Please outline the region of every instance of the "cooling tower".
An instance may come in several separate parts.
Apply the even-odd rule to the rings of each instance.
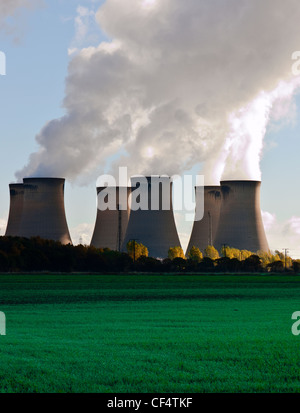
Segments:
[[[97,187],[97,195],[98,203],[97,214],[95,226],[91,242],[91,245],[100,248],[108,248],[112,250],[120,251],[127,228],[129,217],[129,212],[128,199],[131,189],[126,187]],[[103,204],[101,194],[107,193],[109,197],[113,190],[115,193],[115,197],[111,198],[115,201],[113,204],[113,209],[109,207],[103,211],[100,204]]]
[[[204,190],[203,193],[195,187],[196,195],[196,211],[199,206],[201,202],[203,202],[204,214],[202,219],[194,222],[192,231],[187,250],[187,254],[193,246],[198,247],[202,253],[208,245],[214,245],[215,236],[218,226],[220,213],[221,197],[221,190],[220,186],[204,186]],[[200,198],[204,197],[204,199]]]
[[[223,245],[235,248],[248,250],[255,253],[259,250],[265,251],[269,250],[268,244],[265,233],[261,215],[260,202],[260,191],[261,181],[221,181],[221,190],[222,198],[221,203],[219,224],[215,239],[214,246],[220,251]]]
[[[22,183],[18,184],[9,184],[10,196],[10,207],[8,221],[5,236],[19,236],[20,232],[20,225],[22,214],[23,206],[24,192],[24,188]]]
[[[172,200],[172,183],[169,177],[163,177],[153,176],[145,178],[145,182],[139,185],[138,178],[131,178],[132,188],[132,201],[134,198],[134,194],[137,189],[141,192],[140,201],[146,195],[146,201],[141,208],[134,210],[132,202],[130,216],[127,229],[122,248],[125,252],[127,242],[134,239],[148,248],[149,256],[157,258],[167,258],[169,247],[181,246],[176,227],[173,213]]]
[[[72,244],[67,224],[64,205],[64,186],[65,180],[62,178],[23,178],[24,194],[23,210],[20,228],[20,236],[28,238],[38,236],[44,239],[59,241],[63,244]]]

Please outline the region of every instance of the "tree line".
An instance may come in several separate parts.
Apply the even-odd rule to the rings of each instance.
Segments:
[[[147,247],[135,241],[130,241],[127,245],[127,253],[115,251],[105,248],[97,248],[85,245],[63,245],[59,242],[34,237],[29,239],[17,237],[8,237],[2,236],[0,240],[0,272],[91,272],[104,273],[137,271],[142,272],[207,272],[211,273],[218,272],[277,272],[290,271],[296,273],[300,272],[300,260],[294,260],[278,251],[273,254],[269,252],[259,252],[255,254],[249,251],[222,246],[221,255],[213,246],[209,246],[202,252],[196,247],[192,247],[186,258],[180,246],[169,247],[168,258],[162,259],[157,259],[149,256]]]
[[[173,260],[174,259],[184,267],[184,262],[192,262],[194,267],[201,268],[205,262],[209,263],[212,272],[245,272],[277,272],[292,271],[298,273],[300,270],[300,260],[294,260],[290,257],[277,250],[273,253],[270,251],[259,251],[255,253],[247,250],[241,250],[224,245],[221,249],[221,257],[218,251],[215,247],[210,245],[205,248],[203,254],[198,247],[192,246],[186,258],[181,247],[170,248],[169,253],[169,258]]]

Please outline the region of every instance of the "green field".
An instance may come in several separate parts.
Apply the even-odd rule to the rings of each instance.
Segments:
[[[6,312],[7,336],[0,336],[0,392],[7,392],[244,392],[300,392],[300,337],[291,334],[292,313],[300,310],[300,277],[292,276],[168,275],[44,275],[0,275],[0,311]]]

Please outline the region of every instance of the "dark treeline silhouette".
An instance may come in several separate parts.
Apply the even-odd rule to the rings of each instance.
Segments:
[[[106,273],[135,271],[140,272],[154,272],[158,273],[171,272],[217,273],[224,272],[232,273],[241,272],[282,272],[286,270],[282,261],[277,261],[264,266],[261,257],[254,254],[241,261],[236,258],[223,257],[214,259],[206,257],[197,260],[178,257],[161,260],[146,256],[137,254],[133,257],[130,250],[128,254],[110,250],[81,245],[63,245],[57,241],[46,240],[36,237],[31,239],[16,237],[8,237],[2,236],[0,240],[0,272],[84,272]],[[292,265],[288,271],[296,273],[300,272],[300,260],[293,260]]]
[[[92,247],[80,245],[74,246],[70,245],[63,245],[59,242],[49,240],[45,240],[38,237],[30,238],[31,239],[16,237],[0,237],[0,271],[5,272],[35,272],[39,271],[60,272],[94,272],[117,271],[125,271],[131,267],[132,259],[125,253],[120,253],[106,249],[99,249]]]

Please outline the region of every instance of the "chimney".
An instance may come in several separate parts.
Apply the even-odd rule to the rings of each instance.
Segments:
[[[235,248],[248,250],[255,253],[260,250],[265,251],[269,250],[268,244],[265,233],[261,215],[260,202],[260,191],[261,181],[233,181],[221,181],[221,190],[222,198],[221,203],[219,224],[215,240],[215,247],[220,251],[223,245]]]
[[[170,177],[160,177],[156,175],[145,178],[143,183],[139,184],[139,178],[131,178],[132,188],[132,199],[134,199],[135,190],[140,191],[140,202],[144,204],[138,209],[132,210],[132,202],[130,203],[131,209],[128,225],[122,248],[125,252],[128,241],[135,239],[138,243],[142,243],[149,250],[149,256],[156,258],[167,258],[169,247],[181,246],[177,231],[173,213],[172,200],[172,183]],[[142,199],[147,201],[143,203]]]
[[[22,215],[23,207],[24,192],[24,188],[22,182],[17,184],[9,184],[10,196],[10,207],[8,221],[5,236],[19,236],[20,232],[20,224]]]
[[[91,242],[91,245],[98,248],[107,248],[114,250],[121,251],[123,241],[126,231],[128,223],[130,210],[128,204],[128,200],[130,192],[130,188],[124,187],[97,187],[97,198],[98,202],[97,215],[93,234]],[[112,196],[114,200],[113,209],[108,205],[107,209],[103,210],[103,199],[111,197]]]
[[[61,178],[23,178],[24,195],[23,210],[20,228],[20,236],[28,238],[38,236],[44,239],[59,241],[63,244],[67,244],[72,243],[69,232],[65,215],[64,198],[64,189],[65,179]]]
[[[200,204],[200,202],[204,202],[204,214],[202,219],[194,222],[192,231],[188,246],[186,253],[187,254],[193,246],[198,247],[202,253],[208,245],[214,245],[215,237],[219,222],[220,213],[221,197],[221,190],[220,186],[204,186],[203,191],[204,200],[200,199],[202,195],[202,190],[200,195],[200,190],[197,191],[197,187],[195,187],[196,197],[196,212]]]

